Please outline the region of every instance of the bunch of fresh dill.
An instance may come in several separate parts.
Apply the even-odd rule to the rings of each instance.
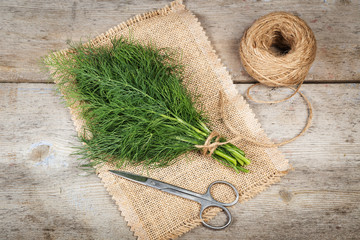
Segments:
[[[79,110],[80,117],[85,120],[86,132],[90,133],[91,138],[84,136],[80,138],[84,143],[77,153],[85,159],[90,159],[93,164],[109,161],[120,167],[125,163],[142,164],[152,167],[160,167],[167,166],[178,156],[192,150],[202,150],[195,146],[204,144],[211,131],[206,125],[207,121],[204,113],[194,107],[196,100],[182,84],[183,76],[183,66],[175,59],[176,54],[168,49],[158,49],[150,45],[145,46],[133,40],[121,38],[113,39],[110,46],[93,47],[90,43],[73,47],[65,54],[54,54],[45,59],[45,63],[51,70],[53,76],[58,82],[59,89],[66,97],[68,105]],[[221,163],[233,168],[237,171],[249,172],[243,166],[250,163],[242,151],[232,144],[228,143],[217,147],[211,156]],[[220,138],[219,142],[224,142],[225,138]]]

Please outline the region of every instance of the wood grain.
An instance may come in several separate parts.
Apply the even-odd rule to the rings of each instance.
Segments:
[[[238,50],[240,41],[244,31],[258,18],[271,12],[278,11],[284,11],[289,12],[305,20],[313,31],[317,40],[317,47],[318,47],[316,59],[306,79],[307,82],[333,82],[360,81],[360,26],[358,20],[360,16],[360,1],[296,1],[292,0],[280,1],[282,0],[238,1],[203,1],[200,3],[197,1],[187,1],[188,8],[195,13],[204,27],[219,56],[232,75],[232,79],[236,82],[248,82],[253,81],[241,66]]]
[[[78,168],[79,163],[74,156],[70,156],[73,146],[79,146],[69,113],[61,102],[60,98],[55,92],[52,84],[0,84],[0,208],[0,239],[120,239],[133,239],[133,235],[97,176]]]
[[[60,96],[55,92],[53,84],[11,83],[0,83],[0,239],[135,239],[114,203],[94,173],[88,173],[78,168],[79,162],[72,154],[72,146],[79,146],[69,112],[61,102]],[[182,236],[180,239],[345,239],[355,239],[359,237],[360,205],[360,123],[360,84],[307,84],[301,89],[313,104],[314,112],[313,125],[306,134],[294,142],[280,148],[296,169],[284,177],[280,183],[273,185],[250,201],[243,204],[238,204],[230,210],[235,218],[232,226],[222,231],[212,231],[203,227],[199,227]],[[266,105],[249,103],[269,136],[277,141],[295,135],[303,126],[307,113],[306,108],[300,97],[295,97],[286,103]],[[287,93],[286,90],[255,88],[253,92],[254,96],[260,98],[275,98]],[[236,86],[242,95],[248,84]]]
[[[170,2],[166,0],[125,1],[105,0],[24,1],[20,0],[1,0],[0,5],[0,83],[0,120],[0,239],[136,239],[97,176],[78,168],[79,162],[72,154],[74,146],[79,146],[69,113],[51,84],[43,84],[49,81],[49,76],[40,70],[39,59],[50,51],[65,48],[69,42],[89,39],[135,15],[162,7]],[[312,1],[288,0],[255,1],[211,0],[184,1],[187,6],[199,19],[213,45],[235,82],[246,83],[253,81],[242,68],[238,54],[238,45],[243,32],[257,18],[273,11],[288,11],[304,19],[314,31],[318,46],[317,57],[307,78],[308,83],[345,82],[342,84],[306,84],[301,88],[314,106],[313,125],[306,134],[294,142],[280,148],[296,169],[276,184],[250,201],[231,208],[235,221],[231,227],[223,231],[212,231],[200,226],[179,239],[355,239],[359,237],[360,209],[360,108],[360,84],[346,82],[360,82],[360,28],[359,21],[360,1],[336,0]],[[268,105],[249,103],[264,128],[271,138],[277,141],[295,136],[304,125],[307,111],[301,97],[296,97],[284,103]],[[253,96],[264,99],[279,98],[289,93],[285,90],[260,88],[254,88]],[[238,90],[242,94],[249,85],[239,83]]]
[[[219,0],[214,1],[199,0],[195,1],[184,1],[188,8],[196,14],[223,62],[230,72],[235,82],[249,82],[253,81],[242,68],[238,54],[238,45],[243,32],[259,17],[273,11],[287,11],[299,16],[305,20],[313,30],[318,42],[317,58],[307,78],[307,82],[331,82],[360,81],[360,46],[360,27],[358,22],[360,9],[360,1],[326,1],[307,1],[293,0],[253,1]],[[77,42],[81,40],[85,41],[103,32],[135,15],[162,7],[170,2],[165,0],[127,1],[119,1],[115,0],[103,1],[88,0],[90,1],[66,0],[60,2],[45,0],[38,1],[4,0],[0,2],[0,82],[49,82],[49,76],[41,71],[39,65],[40,59],[51,51],[66,48],[68,43],[73,41]]]
[[[192,231],[199,238],[186,234],[183,239],[349,239],[357,239],[359,235],[360,209],[360,179],[359,175],[360,163],[360,84],[307,84],[301,89],[312,103],[314,110],[313,124],[307,133],[295,141],[280,148],[295,169],[284,177],[281,182],[270,187],[267,191],[263,192],[250,201],[236,205],[232,211],[236,218],[233,226],[222,233],[199,228]],[[277,104],[259,104],[249,103],[263,127],[272,139],[278,141],[295,136],[305,124],[307,113],[306,106],[301,98],[297,96],[286,102]],[[255,88],[254,97],[265,99],[281,98],[282,94],[288,94],[288,91],[277,89]],[[237,88],[242,95],[249,85],[238,84]]]

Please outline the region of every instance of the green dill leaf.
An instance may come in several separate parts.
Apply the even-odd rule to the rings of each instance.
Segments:
[[[197,99],[182,85],[184,68],[177,59],[177,54],[169,49],[158,49],[151,45],[143,45],[133,40],[121,38],[112,40],[111,45],[95,47],[90,44],[79,45],[70,49],[66,54],[53,54],[44,62],[51,68],[53,77],[57,80],[60,91],[65,95],[68,105],[77,110],[79,115],[85,122],[85,134],[79,138],[84,143],[77,153],[84,159],[90,159],[94,165],[104,162],[113,162],[118,168],[128,164],[143,164],[150,167],[161,167],[168,166],[179,156],[189,151],[200,150],[194,145],[202,145],[209,135],[211,131],[207,125],[208,121],[204,113],[195,107]],[[219,147],[212,156],[218,161],[233,168],[237,171],[244,169],[236,164],[250,163],[248,159],[244,160],[243,152],[230,143]]]

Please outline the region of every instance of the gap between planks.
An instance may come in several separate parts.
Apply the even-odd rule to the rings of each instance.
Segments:
[[[360,83],[360,79],[356,80],[329,80],[323,81],[325,80],[320,80],[304,81],[303,85],[304,84],[346,84],[353,83],[357,84]],[[26,80],[22,79],[23,80],[13,81],[0,81],[0,84],[10,84],[14,83],[17,84],[28,83],[33,84],[31,83],[38,84],[55,84],[54,82],[50,81],[47,82],[39,81]],[[253,81],[235,81],[232,83],[237,84],[254,84],[259,82]]]

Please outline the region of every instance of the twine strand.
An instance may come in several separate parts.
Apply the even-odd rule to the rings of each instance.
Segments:
[[[311,125],[312,120],[313,116],[313,110],[312,106],[310,102],[305,95],[296,89],[292,87],[288,87],[296,93],[300,93],[299,94],[304,100],[307,105],[308,113],[308,115],[306,123],[303,129],[294,137],[287,140],[281,141],[283,142],[267,144],[250,137],[244,136],[242,136],[242,140],[244,140],[263,147],[278,147],[289,143],[292,142],[298,138],[302,135],[308,130]],[[233,127],[232,127],[230,123],[225,116],[224,105],[224,100],[223,93],[220,94],[222,100],[220,101],[222,106],[220,109],[223,121],[226,126],[233,134],[238,136],[228,141],[233,142],[239,140],[240,134],[242,134],[238,131]]]
[[[288,100],[298,93],[304,100],[307,105],[308,113],[306,124],[299,134],[292,138],[278,143],[267,143],[242,134],[235,128],[231,124],[225,115],[225,102],[227,101],[222,90],[219,95],[220,99],[220,114],[224,124],[235,137],[225,142],[220,142],[220,135],[214,131],[210,133],[203,145],[196,145],[196,147],[201,149],[204,155],[212,155],[218,146],[242,140],[259,146],[271,148],[282,146],[295,140],[305,133],[311,125],[313,114],[312,104],[300,90],[306,76],[315,58],[316,52],[316,40],[312,31],[305,21],[294,15],[284,12],[275,12],[264,16],[255,21],[253,24],[244,34],[241,41],[239,51],[242,63],[247,73],[259,82],[249,87],[246,92],[247,98],[258,103],[279,103]],[[267,101],[254,99],[250,94],[250,90],[260,84],[272,87],[286,87],[294,91],[291,95],[279,100]],[[297,85],[297,88],[292,87]]]
[[[205,141],[203,145],[195,145],[195,147],[202,149],[203,156],[204,155],[206,155],[211,156],[218,146],[222,144],[219,142],[220,136],[216,131],[212,131],[209,135]],[[211,143],[212,139],[215,138],[216,136],[215,142],[213,143]]]
[[[311,125],[313,114],[312,107],[310,101],[306,97],[306,96],[296,89],[292,87],[287,87],[291,89],[296,93],[297,92],[303,98],[307,105],[308,109],[308,116],[306,124],[300,133],[294,137],[290,139],[277,143],[265,143],[248,136],[246,136],[241,133],[232,126],[230,122],[225,115],[226,110],[224,110],[226,103],[228,100],[225,96],[223,90],[219,91],[219,99],[220,97],[219,105],[219,109],[222,120],[224,124],[235,137],[229,140],[224,142],[220,142],[220,135],[216,131],[212,131],[209,135],[205,141],[203,145],[195,145],[196,148],[202,149],[203,155],[211,156],[214,152],[218,146],[224,145],[230,143],[234,143],[243,140],[262,147],[272,148],[281,146],[289,143],[295,140],[305,133]],[[213,141],[214,137],[216,139]]]
[[[260,85],[261,85],[261,83],[257,83],[252,85],[247,89],[246,94],[247,98],[255,102],[260,103],[278,103],[283,102],[291,98],[297,94],[297,93],[302,94],[299,91],[302,85],[302,83],[299,84],[292,94],[282,99],[278,100],[267,100],[269,101],[254,99],[250,94],[250,90],[254,87]],[[288,88],[292,89],[291,87],[287,86]]]

